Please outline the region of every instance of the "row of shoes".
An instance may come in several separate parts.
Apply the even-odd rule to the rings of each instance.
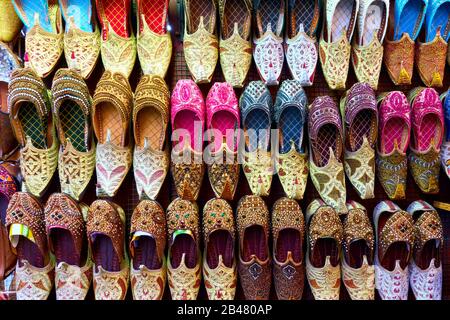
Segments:
[[[84,300],[93,280],[96,300],[125,300],[129,283],[134,300],[157,300],[163,297],[167,281],[173,300],[196,300],[203,277],[209,300],[231,300],[235,297],[238,273],[246,299],[269,299],[272,279],[279,299],[300,300],[304,291],[305,276],[316,300],[339,300],[341,278],[351,298],[355,300],[374,300],[376,288],[383,300],[406,300],[410,284],[416,299],[440,300],[442,288],[442,266],[441,255],[443,239],[441,220],[436,210],[424,201],[414,201],[405,212],[389,200],[380,202],[374,210],[374,232],[365,208],[354,201],[347,203],[349,211],[343,222],[335,210],[320,200],[314,200],[308,207],[305,219],[298,203],[294,199],[280,198],[274,205],[271,216],[263,199],[258,196],[244,196],[239,202],[235,221],[232,207],[223,199],[212,199],[205,204],[201,219],[198,206],[193,202],[177,198],[167,207],[167,212],[154,200],[142,200],[132,214],[129,241],[125,239],[125,213],[119,206],[109,200],[96,200],[89,207],[64,194],[52,194],[43,208],[38,199],[28,193],[17,192],[11,198],[6,214],[6,223],[12,248],[17,255],[16,276],[16,295],[18,300],[46,300],[55,285],[57,300]],[[269,252],[270,233],[273,241],[273,253]],[[203,239],[204,253],[200,254],[200,244]]]

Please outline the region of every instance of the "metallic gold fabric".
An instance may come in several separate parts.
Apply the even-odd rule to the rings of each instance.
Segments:
[[[369,83],[371,87],[375,90],[377,90],[379,77],[381,70],[382,63],[383,57],[383,47],[378,39],[375,35],[369,45],[365,46],[361,46],[355,43],[353,44],[352,57],[352,61],[355,73],[358,81],[363,82]]]
[[[325,79],[327,82],[330,89],[337,90],[345,89],[349,66],[350,55],[351,51],[351,46],[345,33],[343,33],[339,40],[333,43],[326,42],[322,36],[319,43],[319,54],[323,72]]]

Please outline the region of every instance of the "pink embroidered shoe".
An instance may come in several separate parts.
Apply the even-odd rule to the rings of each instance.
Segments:
[[[381,184],[390,199],[403,199],[405,195],[407,172],[407,160],[406,153],[410,139],[410,107],[406,97],[401,91],[393,91],[378,99],[382,101],[379,107],[379,142],[377,160],[377,173]]]
[[[239,177],[239,166],[237,160],[237,154],[239,142],[239,138],[240,116],[237,98],[231,85],[227,83],[215,83],[212,87],[207,97],[206,104],[207,130],[214,130],[213,137],[209,137],[212,144],[208,156],[208,170],[209,180],[216,197],[228,200],[233,200]]]
[[[172,151],[171,160],[171,166],[172,174],[177,192],[180,198],[196,201],[199,193],[205,169],[202,158],[203,148],[203,134],[205,118],[205,107],[202,93],[197,85],[191,80],[179,80],[173,91],[171,99],[171,120],[174,140],[178,139],[178,142],[174,141]]]

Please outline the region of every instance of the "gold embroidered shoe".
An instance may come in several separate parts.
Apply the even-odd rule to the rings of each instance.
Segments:
[[[131,221],[130,240],[129,244],[131,259],[130,267],[131,271],[131,288],[134,300],[161,300],[163,295],[166,282],[166,260],[164,251],[166,244],[166,220],[164,210],[156,201],[144,200],[138,204],[133,213]]]
[[[56,260],[55,275],[56,300],[84,300],[89,290],[92,279],[92,265],[91,254],[86,235],[86,223],[88,208],[85,204],[78,205],[74,199],[67,195],[60,193],[55,193],[48,198],[45,208],[45,218],[46,230],[48,237],[49,248],[54,255]]]
[[[44,212],[41,205],[37,199],[29,193],[17,192],[12,197],[7,209],[6,218],[6,226],[9,231],[9,236],[11,244],[18,257],[16,268],[16,294],[18,300],[46,300],[48,297],[53,286],[55,261],[48,251]]]
[[[205,285],[209,300],[234,300],[237,282],[237,272],[235,252],[235,228],[233,210],[226,200],[220,199],[212,199],[207,202],[203,210],[203,226],[204,246],[205,246],[203,258],[203,273]]]
[[[350,181],[362,199],[369,199],[374,198],[375,174],[375,149],[378,131],[378,113],[376,99],[374,91],[368,83],[356,83],[346,93],[341,99],[340,106],[344,124],[345,150],[345,162],[344,160],[345,171]]]
[[[269,212],[266,205],[261,197],[252,195],[250,196],[245,196],[240,200],[238,204],[236,221],[239,238],[239,257],[238,266],[239,276],[246,300],[268,300],[269,298],[272,279],[272,274],[271,259],[269,251],[269,235],[270,221]]]
[[[133,120],[135,147],[134,152],[133,163],[134,175],[136,183],[136,187],[140,198],[148,198],[152,200],[156,199],[164,182],[169,169],[169,150],[166,139],[169,119],[169,90],[163,78],[159,76],[144,75],[141,79],[136,89],[135,98],[135,105],[133,111]]]
[[[219,0],[218,4],[221,23],[220,56],[220,62],[222,71],[226,81],[236,88],[242,88],[251,64],[252,56],[252,47],[250,42],[251,32],[251,16],[252,4],[251,0]]]
[[[19,33],[22,26],[21,20],[20,19],[14,10],[13,2],[9,1],[2,1],[0,5],[0,42],[7,43],[14,41]]]
[[[92,255],[94,264],[93,269],[93,279],[95,298],[97,300],[124,300],[127,292],[129,276],[129,262],[125,242],[125,213],[121,207],[109,201],[103,200],[96,200],[91,205],[89,209],[87,223],[87,233],[89,242],[92,249]]]
[[[101,36],[101,53],[103,64],[106,70],[116,73],[122,73],[127,79],[132,72],[136,59],[136,41],[130,21],[131,17],[131,0],[119,0],[115,1],[107,0],[96,0],[98,17],[102,27]]]
[[[18,15],[24,24],[26,29],[25,46],[25,62],[28,62],[30,67],[34,70],[39,77],[46,77],[53,71],[63,52],[64,47],[63,40],[64,31],[62,25],[62,18],[60,8],[57,0],[20,0],[13,0],[13,4]]]
[[[133,102],[133,98],[131,88],[125,76],[119,73],[113,73],[109,71],[105,71],[96,88],[92,109],[92,120],[94,129],[98,142],[96,152],[97,196],[102,197],[102,196],[113,197],[116,193],[124,180],[131,166],[132,158],[132,150],[129,135],[129,126]]]
[[[216,33],[216,0],[184,0],[185,24],[183,44],[185,60],[193,79],[197,83],[208,83],[210,82],[218,60],[218,39]]]
[[[275,202],[272,214],[273,257],[274,261],[274,278],[275,288],[278,299],[285,300],[300,300],[303,294],[305,275],[304,252],[303,248],[305,232],[305,226],[303,214],[299,205],[295,200],[287,198],[281,198]]]
[[[325,4],[325,12],[321,36],[319,44],[319,54],[324,76],[331,90],[345,90],[350,60],[351,47],[350,43],[356,23],[356,19],[359,7],[359,0],[327,0]]]
[[[21,146],[20,162],[24,189],[36,196],[40,196],[44,193],[54,174],[58,163],[58,142],[52,117],[49,94],[43,82],[32,69],[16,69],[12,74],[9,86],[8,106],[11,124],[15,135]]]
[[[374,253],[374,235],[372,227],[365,208],[357,202],[350,201],[347,205],[349,211],[343,224],[344,237],[342,255],[342,272],[343,282],[352,300],[374,300],[375,296],[375,271],[373,263]]]
[[[58,172],[61,186],[61,191],[71,196],[77,201],[81,198],[92,177],[95,167],[95,144],[93,137],[91,123],[91,106],[92,100],[90,96],[88,87],[78,72],[67,69],[61,69],[56,72],[52,87],[53,109],[60,143]]]
[[[315,200],[308,206],[306,218],[306,223],[308,228],[306,261],[306,275],[314,297],[317,300],[339,300],[341,276],[340,259],[341,244],[343,239],[343,228],[338,214],[333,208],[327,205],[321,200]]]
[[[137,0],[137,7],[138,30],[137,37],[137,51],[141,67],[144,74],[148,74],[157,75],[164,79],[169,67],[172,55],[172,42],[170,33],[167,29],[167,22],[169,7],[169,0]]]
[[[377,89],[379,77],[381,69],[383,56],[383,48],[382,44],[386,33],[389,14],[389,8],[390,4],[388,0],[377,1],[371,0],[359,0],[359,12],[357,22],[357,36],[354,37],[352,48],[352,62],[356,76],[359,82],[366,82],[375,90]]]
[[[168,239],[169,244],[168,255],[168,281],[171,294],[173,300],[196,300],[199,291],[201,280],[201,255],[199,245],[200,236],[199,231],[200,225],[198,208],[197,203],[177,198],[168,206],[167,211]]]

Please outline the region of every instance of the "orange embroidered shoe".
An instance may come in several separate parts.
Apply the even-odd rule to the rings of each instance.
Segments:
[[[235,228],[233,210],[226,200],[220,199],[212,199],[207,202],[203,210],[203,226],[204,246],[205,246],[203,258],[203,273],[205,285],[209,300],[234,300],[237,282],[237,272],[235,252]]]
[[[270,221],[268,208],[260,196],[245,196],[239,201],[236,220],[239,239],[239,257],[238,266],[239,276],[246,300],[268,300],[270,292],[272,277],[271,257],[269,251],[269,235]]]
[[[54,272],[55,262],[53,256],[49,254],[47,243],[47,237],[45,225],[45,217],[43,209],[37,198],[28,193],[20,192],[16,192],[12,197],[7,209],[6,218],[6,227],[8,228],[10,241],[14,251],[17,253],[16,278],[16,290],[17,300],[46,300],[51,292],[54,281]]]
[[[168,206],[167,211],[168,240],[169,244],[167,263],[168,269],[168,281],[171,294],[173,300],[196,300],[199,291],[201,280],[201,255],[199,246],[200,236],[200,225],[198,208],[197,203],[177,198]]]
[[[131,221],[130,239],[129,246],[131,259],[130,268],[130,272],[131,288],[134,300],[161,300],[163,295],[166,282],[166,259],[164,251],[166,244],[166,220],[164,210],[157,202],[149,200],[143,200],[138,204],[133,213]]]
[[[60,193],[55,193],[48,198],[45,208],[45,220],[49,249],[54,255],[56,260],[55,275],[56,300],[84,300],[89,290],[92,279],[92,263],[91,254],[86,235],[86,223],[88,208],[86,205],[77,203],[74,199],[67,195]]]
[[[185,60],[193,79],[197,83],[210,83],[218,60],[218,50],[219,46],[216,31],[216,0],[184,0],[184,16],[185,20],[184,35],[183,43]]]
[[[95,298],[97,300],[124,300],[128,289],[129,273],[129,262],[125,244],[125,213],[121,207],[109,201],[103,200],[96,200],[91,205],[89,209],[87,223],[87,233],[92,251],[93,260],[94,264],[93,269],[93,279]]]

